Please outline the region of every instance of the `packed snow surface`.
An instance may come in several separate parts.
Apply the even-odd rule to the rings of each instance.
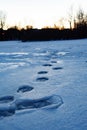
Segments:
[[[58,41],[36,42],[28,42],[12,41],[0,42],[0,130],[87,130],[87,38],[82,40],[72,40]]]

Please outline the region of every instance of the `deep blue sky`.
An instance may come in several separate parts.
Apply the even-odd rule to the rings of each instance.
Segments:
[[[49,26],[55,24],[53,23],[57,23],[57,21],[63,17],[65,17],[67,20],[67,17],[71,7],[72,7],[73,13],[74,15],[75,13],[80,7],[86,12],[87,12],[87,0],[0,0],[0,10],[2,10],[6,12],[7,16],[7,21],[6,21],[8,25],[21,25],[23,26],[27,24],[34,25],[32,26],[37,27],[39,28],[47,25]]]

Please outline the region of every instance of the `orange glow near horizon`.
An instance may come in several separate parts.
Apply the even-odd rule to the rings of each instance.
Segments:
[[[55,26],[53,25],[55,24],[60,27],[60,28],[64,26],[64,27],[69,28],[69,23],[65,20],[66,21],[62,21],[59,19],[63,18],[68,19],[68,16],[70,9],[71,11],[70,7],[73,6],[73,11],[72,11],[74,15],[79,8],[80,6],[86,13],[87,11],[87,6],[86,8],[87,2],[87,0],[55,0],[37,0],[5,0],[0,0],[0,10],[5,11],[7,16],[6,23],[6,27],[16,26],[20,27],[24,27],[28,25],[32,25],[35,28],[42,28],[46,26],[51,27]],[[60,23],[58,22],[60,21]]]

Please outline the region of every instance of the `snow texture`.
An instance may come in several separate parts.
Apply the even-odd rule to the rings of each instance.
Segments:
[[[87,38],[82,40],[49,41],[45,42],[28,42],[12,41],[0,42],[0,130],[57,130],[87,130],[87,100],[86,102],[87,96]]]

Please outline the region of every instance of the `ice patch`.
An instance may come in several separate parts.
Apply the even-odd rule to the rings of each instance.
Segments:
[[[0,72],[10,69],[16,69],[14,68],[25,66],[26,63],[24,62],[15,62],[17,63],[13,62],[8,62],[10,63],[6,62],[8,63],[0,63]]]
[[[33,53],[33,56],[48,56],[50,53],[48,51],[44,51],[42,52],[37,52]]]
[[[30,53],[24,52],[14,52],[10,53],[6,52],[0,52],[0,55],[28,55]]]
[[[48,54],[44,53],[34,53],[33,56],[46,56]]]
[[[62,64],[63,62],[63,60],[58,60],[57,63]]]
[[[59,52],[56,54],[64,56],[65,55],[69,53],[70,52]]]

